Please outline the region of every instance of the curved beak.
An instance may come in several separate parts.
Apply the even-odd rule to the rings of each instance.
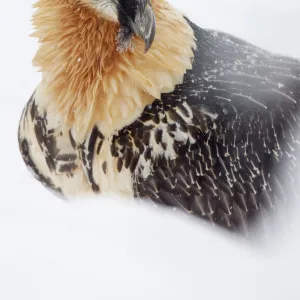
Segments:
[[[150,4],[146,4],[146,6],[142,9],[138,10],[136,14],[135,20],[131,25],[134,32],[145,41],[145,53],[149,50],[153,43],[155,36],[156,29],[156,25],[155,16],[152,8]]]

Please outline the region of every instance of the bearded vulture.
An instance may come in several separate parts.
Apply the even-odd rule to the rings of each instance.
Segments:
[[[288,192],[293,191],[297,183],[298,152],[300,143],[300,60],[273,54],[226,33],[199,28],[165,0],[37,0],[33,17],[34,37],[38,38],[40,45],[32,63],[42,72],[42,79],[25,107],[20,121],[18,135],[20,150],[25,163],[39,181],[53,191],[67,198],[94,194],[115,193],[139,199],[150,199],[156,203],[179,208],[236,232],[244,233],[255,218],[264,212],[276,210],[278,203],[286,200]]]

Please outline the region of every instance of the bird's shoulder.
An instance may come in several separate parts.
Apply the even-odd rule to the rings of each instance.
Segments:
[[[26,165],[36,179],[51,191],[62,197],[69,193],[74,195],[74,191],[81,192],[88,189],[81,165],[79,151],[70,131],[64,131],[61,122],[57,121],[56,115],[55,111],[45,111],[39,107],[36,91],[35,91],[24,108],[19,124],[18,137],[20,151]]]
[[[276,55],[251,44],[243,40],[226,33],[210,30],[206,30],[199,27],[189,21],[195,35],[197,46],[193,63],[193,68],[188,70],[183,83],[177,86],[173,93],[163,95],[163,99],[167,99],[175,94],[178,96],[185,95],[188,105],[204,106],[227,107],[234,106],[238,113],[242,113],[246,110],[253,109],[272,109],[278,106],[291,108],[298,104],[300,97],[300,60],[280,55]]]

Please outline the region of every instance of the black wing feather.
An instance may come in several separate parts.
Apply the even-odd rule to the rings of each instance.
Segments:
[[[140,130],[142,123],[144,134],[134,134],[133,141],[147,146],[138,153],[152,161],[152,172],[146,179],[141,176],[142,170],[136,171],[134,188],[136,197],[149,198],[156,202],[178,207],[207,219],[216,224],[246,233],[250,222],[264,211],[276,209],[279,199],[284,199],[292,183],[283,185],[282,178],[292,178],[298,163],[295,154],[299,147],[300,117],[299,113],[300,91],[300,60],[271,54],[246,42],[224,33],[201,29],[190,22],[197,39],[197,48],[192,70],[187,73],[183,84],[177,86],[174,92],[164,95],[151,106],[147,107],[139,120],[119,132],[119,136],[129,135]],[[159,123],[168,118],[176,123],[169,124],[167,133],[174,141],[174,148],[177,154],[176,159],[168,160],[163,155],[155,158],[151,155],[153,150],[149,142],[149,131],[154,130],[150,125],[153,118],[153,124],[158,122],[154,118],[160,116]],[[178,129],[183,132],[189,132],[196,142],[187,141],[183,143],[176,140],[174,132]],[[186,123],[182,115],[188,116],[189,112],[184,104],[188,105],[193,113],[193,125]],[[161,132],[157,131],[155,137],[157,145],[162,143]],[[125,144],[121,152],[126,152]]]

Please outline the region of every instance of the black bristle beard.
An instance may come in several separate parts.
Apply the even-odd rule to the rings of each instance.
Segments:
[[[122,53],[128,51],[126,50],[130,50],[132,51],[134,47],[133,40],[134,33],[132,29],[129,25],[130,24],[122,24],[121,22],[120,28],[117,35],[116,39],[117,45],[117,51]]]

